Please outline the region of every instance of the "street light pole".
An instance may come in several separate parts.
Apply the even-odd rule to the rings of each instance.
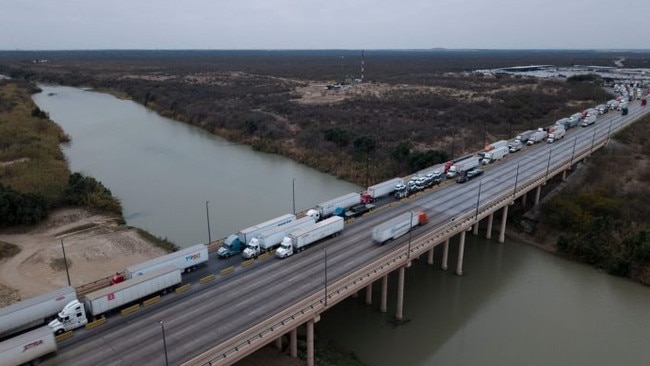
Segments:
[[[574,140],[574,144],[572,153],[571,162],[571,166],[573,166],[573,162],[574,158],[576,145],[577,141],[577,137],[575,137]]]
[[[68,266],[67,261],[67,259],[63,242],[63,239],[61,239],[61,244],[63,255],[64,263],[66,271],[68,286],[72,285],[71,284]]]
[[[550,167],[550,163],[551,157],[552,149],[549,149],[549,154],[547,166],[546,176],[546,180],[548,180],[548,176]]]
[[[413,225],[413,212],[411,209],[410,214],[410,221],[409,225],[412,227],[409,230],[408,249],[407,255],[407,259],[410,259],[411,246],[411,242]]]
[[[159,323],[161,327],[162,331],[163,343],[164,347],[165,361],[165,365],[167,366],[169,365],[168,358],[166,342],[165,331],[164,325],[162,320]]]
[[[205,203],[206,209],[206,216],[208,232],[208,244],[212,243],[211,242],[211,234],[210,225],[209,210],[209,206],[208,208],[209,201],[206,201],[206,205]]]
[[[477,198],[476,209],[475,219],[478,220],[478,216],[480,197],[482,184],[482,180],[480,181],[479,182],[479,186]],[[478,225],[478,222],[475,224]]]
[[[295,205],[295,178],[293,178],[292,181],[292,193],[293,211],[294,216],[296,212]]]
[[[487,146],[487,122],[485,121],[483,121],[484,125],[484,140],[483,147]]]
[[[325,293],[324,302],[324,306],[327,307],[327,281],[328,283],[327,274],[327,252],[326,248],[323,248],[324,256],[324,268],[325,282],[324,289]]]
[[[366,189],[369,185],[369,163],[370,159],[371,158],[367,157],[366,172]]]
[[[513,199],[515,198],[518,180],[518,176],[520,165],[520,164],[518,161],[516,173],[516,178],[513,193]]]
[[[591,153],[593,153],[593,150],[595,142],[596,129],[594,126],[594,131],[592,139],[592,142]]]

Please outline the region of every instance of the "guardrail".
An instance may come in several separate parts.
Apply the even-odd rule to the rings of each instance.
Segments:
[[[305,322],[318,317],[320,313],[333,306],[351,294],[358,291],[396,269],[406,265],[410,260],[422,254],[451,237],[468,229],[486,216],[511,203],[517,198],[571,167],[576,162],[588,157],[596,150],[606,145],[610,134],[628,125],[629,122],[612,130],[605,136],[593,140],[592,145],[573,152],[571,159],[551,165],[546,171],[517,183],[512,192],[505,192],[480,204],[477,210],[470,210],[454,218],[447,223],[437,227],[413,240],[408,248],[399,247],[380,258],[334,282],[327,285],[327,289],[318,290],[295,304],[248,329],[238,335],[183,363],[182,365],[230,365]]]

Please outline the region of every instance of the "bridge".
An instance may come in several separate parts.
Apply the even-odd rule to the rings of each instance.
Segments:
[[[75,331],[74,336],[62,342],[57,356],[45,361],[42,365],[159,365],[163,364],[202,365],[230,365],[272,342],[279,344],[288,336],[291,356],[297,357],[297,329],[305,326],[307,339],[307,365],[314,365],[314,327],[324,312],[348,297],[363,293],[366,303],[372,304],[372,287],[380,286],[380,311],[387,312],[389,274],[397,277],[395,320],[403,320],[404,274],[415,258],[426,256],[428,264],[433,264],[434,248],[443,246],[442,269],[448,269],[448,256],[451,239],[458,242],[458,253],[455,271],[462,276],[465,238],[471,230],[478,236],[480,221],[486,221],[486,237],[491,238],[495,219],[498,225],[498,242],[504,242],[509,207],[517,200],[539,202],[541,191],[549,180],[558,175],[564,178],[569,170],[607,144],[612,134],[646,114],[647,110],[634,101],[627,116],[611,113],[601,116],[594,126],[571,129],[564,139],[552,144],[541,143],[509,156],[503,162],[490,165],[482,176],[464,184],[449,183],[441,187],[377,209],[371,214],[347,225],[341,236],[318,244],[307,250],[284,260],[272,258],[237,267],[228,275],[210,276],[180,293],[166,295],[157,303],[131,315],[110,317],[107,323],[95,329]],[[392,242],[380,246],[372,242],[370,234],[374,226],[408,210],[425,210],[431,219],[429,223]]]

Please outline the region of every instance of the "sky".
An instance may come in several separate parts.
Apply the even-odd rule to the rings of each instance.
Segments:
[[[3,0],[0,4],[0,50],[157,49],[428,49],[432,48],[477,49],[650,49],[650,0],[327,0],[55,0]]]

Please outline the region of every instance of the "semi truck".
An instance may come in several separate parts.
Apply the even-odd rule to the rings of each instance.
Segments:
[[[276,256],[279,258],[286,258],[305,249],[311,245],[325,238],[338,235],[344,230],[344,219],[338,216],[334,216],[315,224],[310,227],[299,230],[291,233],[283,239],[280,247],[276,251]]]
[[[542,141],[547,138],[548,133],[541,128],[536,132],[528,139],[527,144],[528,145],[533,145]]]
[[[409,211],[400,215],[374,227],[372,231],[372,237],[375,242],[381,245],[389,241],[396,239],[412,230],[414,227],[423,225],[428,222],[428,217],[424,211]]]
[[[518,140],[514,140],[513,142],[508,145],[509,151],[511,153],[517,152],[517,151],[521,150],[522,146],[523,146],[522,142]]]
[[[395,191],[395,186],[399,184],[403,184],[404,180],[401,178],[394,178],[387,181],[368,187],[366,191],[362,195],[361,199],[361,203],[369,203],[373,202],[379,198],[383,196],[388,195]]]
[[[482,161],[482,165],[486,165],[499,160],[503,158],[508,155],[509,151],[508,145],[506,140],[506,144],[498,147],[488,152],[485,152]]]
[[[573,114],[569,117],[569,121],[568,128],[572,128],[578,126],[580,123],[582,119],[582,113],[578,112]]]
[[[208,247],[204,244],[196,244],[196,245],[143,262],[126,268],[125,273],[126,279],[134,278],[155,270],[169,265],[173,265],[181,271],[181,273],[190,272],[197,268],[197,266],[208,261]]]
[[[516,141],[520,141],[522,144],[527,143],[527,142],[532,135],[537,131],[533,130],[528,130],[524,132],[523,132],[516,136]]]
[[[257,236],[252,238],[243,252],[242,256],[247,259],[254,258],[265,252],[271,251],[279,246],[285,236],[290,232],[311,226],[315,223],[314,217],[306,216],[302,218],[284,225],[264,232]]]
[[[76,299],[66,304],[58,314],[57,318],[49,323],[49,327],[58,335],[85,325],[91,320],[95,320],[104,316],[108,312],[158,293],[165,293],[181,283],[181,272],[175,265],[168,265],[112,286],[101,289],[85,295],[82,299]]]
[[[447,178],[452,178],[457,175],[461,174],[466,171],[470,169],[475,168],[479,166],[480,160],[478,156],[473,156],[468,158],[461,160],[455,163],[449,169],[447,173]]]
[[[547,136],[547,141],[548,143],[552,143],[565,137],[566,131],[564,127],[565,126],[553,126],[549,131],[548,138]]]
[[[403,184],[399,184],[395,186],[395,191],[394,196],[396,199],[400,199],[405,198],[409,196],[409,191],[407,186]]]
[[[506,140],[501,140],[496,142],[495,142],[485,146],[484,151],[486,153],[497,149],[503,147],[507,147],[508,143],[508,141]]]
[[[63,306],[77,297],[74,287],[69,286],[52,291],[45,294],[23,300],[8,306],[0,308],[0,338],[34,327],[47,324],[50,320],[54,319]]]
[[[32,364],[32,362],[38,363],[37,359],[57,351],[57,345],[52,331],[48,326],[44,326],[25,333],[6,340],[0,343],[0,366],[11,366]]]
[[[361,195],[358,193],[350,193],[343,196],[318,204],[314,208],[307,211],[306,215],[313,217],[317,221],[328,218],[328,217],[332,216],[337,208],[340,208],[344,210],[357,204],[361,203]]]
[[[555,126],[561,126],[567,129],[571,128],[571,120],[567,117],[568,118],[563,118],[555,122]]]
[[[588,116],[584,118],[582,123],[581,124],[582,127],[586,127],[591,125],[595,123],[597,118],[597,115],[588,115]]]
[[[285,225],[296,220],[296,216],[292,214],[287,214],[267,221],[241,230],[234,234],[229,235],[225,240],[221,247],[217,251],[217,255],[221,258],[226,258],[237,254],[243,251],[251,239],[262,233],[271,229]]]

